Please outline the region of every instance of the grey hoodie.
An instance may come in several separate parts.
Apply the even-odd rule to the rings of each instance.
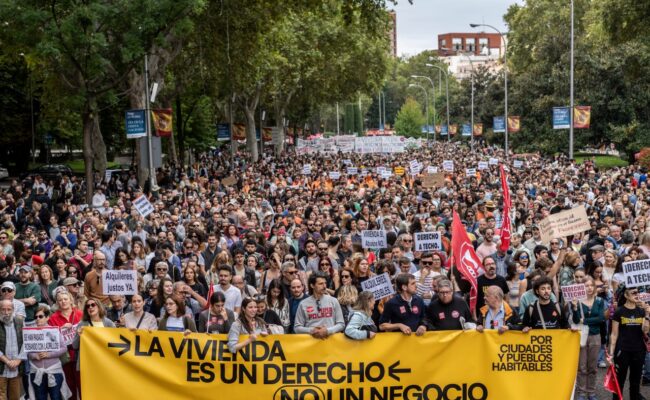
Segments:
[[[311,295],[299,303],[294,326],[295,333],[300,334],[306,333],[309,334],[314,327],[327,327],[328,335],[344,331],[345,324],[341,307],[337,299],[324,293],[318,302]]]

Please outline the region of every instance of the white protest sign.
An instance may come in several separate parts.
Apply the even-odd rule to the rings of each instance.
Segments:
[[[642,286],[646,286],[650,285],[650,260],[640,260],[627,262],[623,263],[623,270],[626,288],[632,288]]]
[[[391,170],[383,170],[381,174],[381,178],[384,179],[389,179],[391,178],[393,174]]]
[[[140,196],[134,200],[134,205],[136,209],[140,214],[141,215],[146,218],[148,215],[154,211],[154,208],[147,198],[143,195]]]
[[[329,174],[330,179],[334,180],[338,180],[339,179],[341,175],[339,171],[330,171]]]
[[[444,160],[442,164],[443,170],[449,172],[453,172],[454,170],[454,164],[453,160]]]
[[[60,333],[58,327],[45,327],[33,328],[23,327],[23,343],[24,351],[29,353],[32,352],[56,352],[60,350]]]
[[[361,283],[362,291],[369,291],[373,293],[375,300],[379,300],[390,295],[394,294],[394,288],[391,282],[389,274],[385,272],[384,274],[376,275],[368,279]]]
[[[442,245],[441,236],[440,232],[417,232],[414,234],[415,240],[415,251],[421,252],[425,252],[442,250]]]
[[[311,165],[309,164],[304,164],[302,170],[302,174],[305,175],[311,175]]]
[[[518,168],[518,169],[523,167],[523,161],[519,160],[514,160],[513,165],[514,168]]]
[[[351,165],[352,165],[352,161],[349,159],[345,159],[344,158],[343,163],[348,166]]]
[[[497,158],[490,158],[489,161],[489,165],[498,165],[499,163],[499,159]]]
[[[489,168],[488,162],[482,161],[481,160],[478,164],[478,170],[484,170]]]
[[[650,302],[650,293],[642,292],[644,293],[639,293],[639,300],[642,302]]]
[[[60,333],[63,337],[63,341],[66,346],[71,345],[74,340],[75,336],[77,332],[78,323],[67,328],[65,327],[61,327],[60,329]]]
[[[133,295],[138,293],[137,288],[137,270],[102,270],[102,287],[104,295]]]
[[[381,176],[386,169],[384,166],[378,166],[380,167],[376,167],[376,174]]]
[[[427,173],[430,174],[434,174],[438,173],[438,167],[436,166],[428,166],[427,169]]]
[[[469,177],[475,177],[476,175],[476,169],[474,168],[467,168],[466,171],[466,176]]]
[[[348,167],[347,170],[347,174],[350,175],[356,175],[358,174],[358,170],[357,167]]]
[[[578,300],[578,301],[587,299],[586,289],[584,284],[575,284],[571,285],[561,286],[563,297],[567,302],[574,300]]]
[[[363,230],[361,233],[362,244],[362,248],[370,248],[375,249],[386,248],[387,246],[386,232],[383,230]]]
[[[556,238],[562,238],[579,233],[590,230],[591,228],[584,205],[575,208],[550,215],[539,223],[540,230],[542,238],[542,242],[547,243]]]

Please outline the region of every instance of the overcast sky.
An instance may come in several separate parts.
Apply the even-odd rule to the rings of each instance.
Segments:
[[[397,55],[414,55],[424,50],[437,48],[437,35],[450,32],[470,32],[475,30],[469,27],[469,23],[483,23],[492,25],[505,33],[507,29],[503,20],[503,16],[510,5],[516,3],[523,4],[523,0],[413,0],[413,6],[406,0],[398,0],[398,5],[394,7],[397,14]],[[491,31],[487,27],[485,31]]]

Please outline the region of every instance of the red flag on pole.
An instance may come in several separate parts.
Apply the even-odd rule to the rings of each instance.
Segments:
[[[614,365],[610,365],[604,379],[604,388],[613,394],[617,394],[620,400],[623,400],[623,397],[618,381]]]
[[[482,263],[476,254],[470,240],[457,212],[453,211],[452,234],[452,250],[454,258],[454,264],[464,279],[468,281],[471,285],[470,294],[470,310],[473,312],[476,307],[477,297],[477,279],[479,275],[483,273]]]
[[[507,178],[503,163],[500,167],[503,196],[504,209],[503,210],[503,216],[500,234],[500,250],[505,253],[508,249],[510,245],[511,241],[511,222],[510,218],[511,206],[511,201],[507,179]]]
[[[151,110],[153,121],[153,123],[158,137],[170,137],[172,133],[172,108],[166,109],[157,109]]]
[[[214,294],[214,285],[210,281],[209,288],[206,299],[207,301],[206,306],[202,309],[205,310],[210,308],[210,297],[211,299],[213,292]],[[209,322],[209,317],[208,320]]]

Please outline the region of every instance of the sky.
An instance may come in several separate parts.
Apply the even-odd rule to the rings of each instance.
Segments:
[[[437,48],[437,35],[452,32],[464,32],[481,31],[481,28],[470,28],[468,23],[483,23],[492,25],[505,33],[507,29],[503,17],[510,5],[515,3],[523,4],[523,0],[413,0],[413,6],[406,0],[398,0],[398,5],[393,7],[397,14],[397,52],[398,56],[409,55],[414,55],[424,50]],[[494,32],[486,27],[485,32]]]

